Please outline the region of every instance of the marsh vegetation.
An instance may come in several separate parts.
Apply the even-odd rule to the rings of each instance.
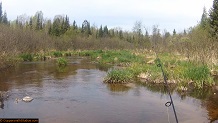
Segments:
[[[18,16],[16,20],[8,21],[6,14],[2,15],[2,10],[0,10],[0,14],[1,18],[0,23],[0,67],[1,69],[10,67],[21,61],[30,61],[47,60],[53,58],[57,58],[57,64],[60,66],[67,66],[67,62],[64,57],[73,55],[88,56],[92,58],[92,60],[100,64],[110,64],[114,66],[108,73],[105,82],[110,83],[126,83],[138,80],[143,82],[162,83],[162,75],[160,70],[156,65],[157,56],[160,58],[167,76],[169,83],[174,83],[183,87],[191,85],[195,86],[197,88],[204,88],[202,87],[217,85],[214,80],[213,77],[218,75],[218,44],[214,20],[216,18],[214,13],[218,13],[216,6],[218,6],[215,1],[214,4],[209,13],[204,8],[201,20],[196,26],[186,29],[182,32],[177,32],[175,30],[171,33],[166,30],[164,30],[162,34],[158,26],[154,25],[151,32],[146,29],[144,30],[142,22],[138,21],[134,24],[132,31],[125,31],[120,28],[113,28],[109,29],[107,25],[98,27],[92,26],[89,21],[85,20],[80,27],[75,20],[71,25],[67,15],[64,16],[56,15],[53,20],[48,20],[43,17],[43,13],[39,10],[34,16],[25,17],[22,15]]]

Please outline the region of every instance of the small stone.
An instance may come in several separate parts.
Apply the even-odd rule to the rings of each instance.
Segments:
[[[31,97],[27,96],[22,99],[22,100],[26,102],[30,102],[34,99]]]

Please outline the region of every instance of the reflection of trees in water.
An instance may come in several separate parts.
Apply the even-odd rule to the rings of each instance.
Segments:
[[[213,122],[217,120],[218,122],[218,95],[212,95],[207,99],[205,100],[207,101],[202,101],[202,106],[205,107],[208,112],[209,113],[207,113],[209,118],[207,118],[211,121],[209,122]]]
[[[188,96],[193,97],[197,99],[203,100],[207,99],[211,94],[212,96],[212,89],[208,88],[203,88],[205,89],[193,89],[187,93]]]
[[[101,64],[96,64],[96,66],[99,70],[103,71],[107,71],[113,66],[109,65]]]
[[[129,88],[131,87],[128,87],[122,84],[107,84],[107,87],[110,91],[115,92],[126,92],[131,89]]]
[[[177,92],[181,98],[182,100],[186,98],[186,96],[201,100],[203,108],[204,106],[208,113],[208,118],[210,121],[211,122],[217,121],[218,119],[218,94],[213,94],[213,90],[210,88],[205,88],[203,89],[190,89],[186,92],[179,91]],[[163,84],[162,85],[152,84],[144,84],[144,87],[145,85],[147,89],[153,92],[157,92],[159,93],[166,94],[167,92]],[[173,91],[177,88],[176,87],[172,87],[172,85],[170,90]]]
[[[3,109],[4,109],[4,101],[8,99],[9,95],[8,97],[8,92],[2,91],[0,91],[0,108]]]
[[[177,91],[177,92],[181,98],[182,100],[186,98],[186,96],[195,98],[196,99],[204,100],[208,98],[212,93],[212,89],[208,88],[200,89],[196,89],[192,88],[191,90],[189,87],[188,91]]]
[[[165,86],[165,84],[155,84],[150,83],[146,84],[143,84],[143,86],[145,86],[148,90],[152,92],[164,94],[168,94],[167,90]],[[169,83],[169,88],[171,93],[173,93],[176,88],[176,85],[170,84]]]
[[[67,78],[71,75],[75,75],[76,73],[77,68],[70,66],[63,67],[55,66],[53,67],[56,69],[53,69],[53,72],[51,71],[52,74],[50,75],[54,75],[52,76],[56,79],[62,79]]]
[[[3,109],[4,109],[4,100],[1,96],[0,98],[0,108]]]
[[[217,120],[218,120],[218,94],[214,95],[212,89],[210,88],[205,88],[203,89],[192,89],[185,93],[185,97],[186,96],[192,97],[197,99],[201,100],[202,104],[202,107],[205,107],[206,111],[207,109],[208,119],[211,121],[209,122],[213,122]],[[181,99],[183,97],[182,93],[183,93],[185,92],[179,92],[180,96],[181,94]]]

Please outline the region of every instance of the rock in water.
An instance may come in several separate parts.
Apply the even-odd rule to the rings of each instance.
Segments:
[[[31,97],[27,96],[22,99],[24,102],[30,102],[34,99]]]

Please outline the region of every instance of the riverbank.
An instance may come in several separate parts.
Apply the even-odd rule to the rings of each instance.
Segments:
[[[130,83],[135,81],[139,81],[142,83],[147,83],[160,84],[164,83],[162,73],[160,67],[157,66],[158,62],[157,58],[156,53],[152,51],[142,50],[138,51],[134,50],[85,50],[82,51],[78,50],[76,51],[63,51],[65,52],[57,51],[52,51],[47,53],[27,54],[23,54],[14,59],[15,62],[10,61],[11,63],[7,66],[9,67],[13,66],[10,64],[12,63],[15,64],[19,61],[31,61],[46,60],[59,57],[63,57],[76,55],[81,56],[87,56],[91,58],[95,62],[99,64],[109,64],[113,66],[108,72],[107,76],[104,80],[105,83],[122,84]],[[191,61],[187,58],[179,54],[165,53],[159,53],[158,56],[160,60],[161,64],[168,79],[168,83],[178,85],[181,90],[187,90],[188,86],[193,86],[196,88],[211,87],[217,85],[217,82],[214,81],[214,77],[218,75],[218,66],[202,64]],[[6,64],[0,70],[7,69]]]
[[[124,84],[129,83],[136,81],[140,81],[142,83],[162,84],[164,83],[162,74],[161,69],[157,66],[158,62],[157,58],[156,53],[152,51],[142,50],[138,51],[134,50],[130,51],[124,50],[100,50],[96,51],[81,51],[76,54],[87,56],[91,56],[92,59],[98,63],[103,64],[110,64],[114,66],[108,73],[106,78],[104,80],[105,83],[116,83],[120,84],[120,83]],[[159,53],[158,56],[160,60],[163,67],[165,73],[168,79],[168,83],[177,85],[179,90],[185,91],[189,88],[196,88],[200,89],[205,87],[209,87],[216,86],[218,82],[215,82],[214,77],[218,75],[218,67],[213,65],[208,65],[192,61],[178,53],[173,54],[171,53]]]

